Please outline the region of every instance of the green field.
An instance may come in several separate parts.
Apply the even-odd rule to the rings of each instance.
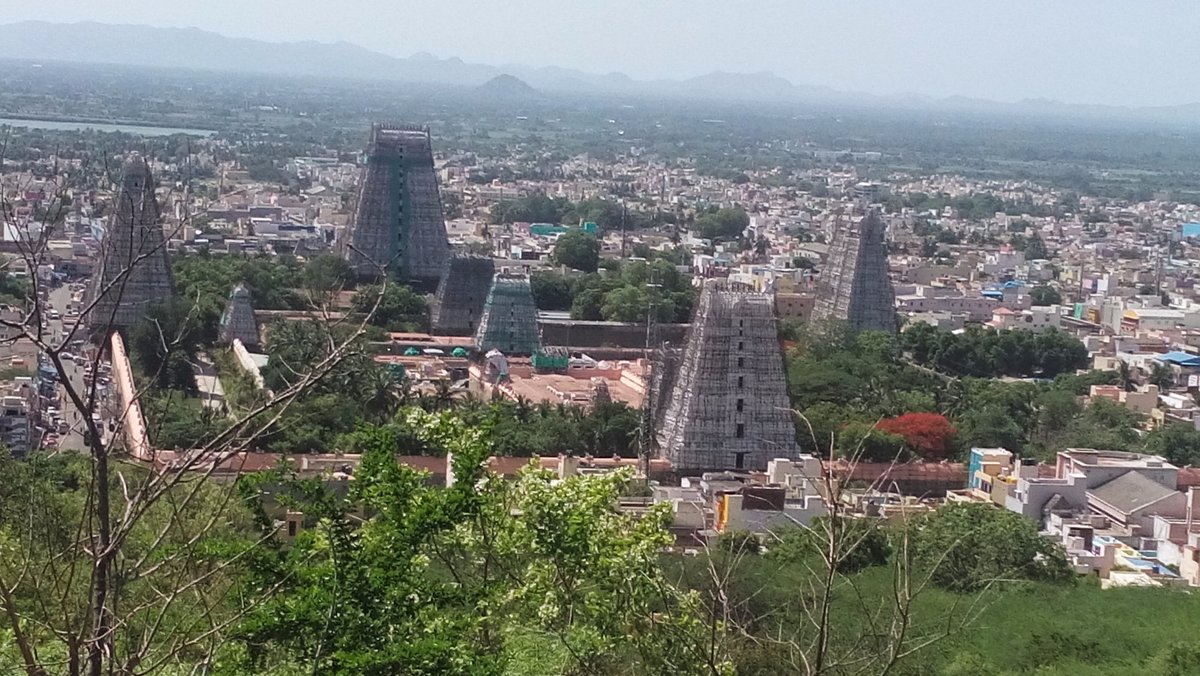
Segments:
[[[1081,578],[1074,585],[1022,582],[967,596],[927,586],[914,600],[912,615],[912,636],[942,636],[935,643],[902,660],[890,673],[912,675],[982,676],[996,674],[1027,674],[1072,676],[1146,674],[1158,676],[1200,674],[1200,594],[1180,589],[1140,588],[1101,590],[1095,578]],[[739,616],[753,618],[751,633],[759,637],[788,637],[805,646],[810,638],[803,606],[813,578],[802,566],[777,564],[768,557],[751,556],[741,559],[732,578],[731,597],[741,600]],[[870,619],[886,621],[891,615],[885,608],[892,589],[892,569],[887,565],[865,570],[840,584],[831,617],[835,627],[835,652],[847,654],[871,640]],[[776,646],[737,638],[729,643],[739,674],[775,674],[800,673],[790,666],[791,653]],[[666,564],[696,589],[705,590],[702,556],[698,561]],[[828,671],[835,674],[857,673],[851,668]]]

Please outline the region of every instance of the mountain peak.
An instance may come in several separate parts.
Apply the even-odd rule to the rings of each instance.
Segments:
[[[542,97],[541,93],[521,79],[506,73],[498,75],[476,88],[477,92],[496,99],[517,100],[528,100]]]

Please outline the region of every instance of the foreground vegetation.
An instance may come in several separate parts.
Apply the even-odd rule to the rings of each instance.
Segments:
[[[836,516],[774,533],[762,549],[755,539],[731,533],[694,557],[667,554],[669,509],[662,504],[639,516],[617,510],[617,497],[631,486],[628,472],[558,481],[552,473],[530,467],[510,482],[483,473],[484,436],[451,414],[414,412],[406,420],[420,442],[454,454],[457,481],[449,488],[428,485],[420,473],[398,465],[389,453],[371,450],[347,485],[294,478],[287,466],[228,485],[207,481],[174,487],[147,511],[141,526],[122,545],[114,620],[120,625],[111,657],[116,673],[300,674],[479,674],[543,676],[562,674],[1097,674],[1142,673],[1163,676],[1192,673],[1200,647],[1195,632],[1200,600],[1186,592],[1157,589],[1100,590],[1093,581],[1076,581],[1058,549],[1020,516],[984,505],[953,506],[897,526]],[[0,670],[31,674],[58,673],[86,647],[71,637],[86,598],[77,595],[90,557],[74,546],[74,522],[88,512],[87,460],[65,456],[0,463],[8,480],[0,487],[1,609],[11,621],[0,630]],[[284,508],[303,511],[303,527],[290,542],[273,520]],[[133,492],[151,478],[139,466],[122,465],[118,473]]]

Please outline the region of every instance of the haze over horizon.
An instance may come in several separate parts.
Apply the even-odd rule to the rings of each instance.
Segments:
[[[1062,0],[1052,3],[978,1],[965,13],[961,1],[919,0],[903,3],[874,0],[846,3],[761,0],[752,7],[714,0],[646,2],[619,0],[569,6],[548,0],[523,0],[520,4],[456,0],[433,4],[399,0],[319,0],[219,0],[185,4],[146,0],[59,0],[51,6],[0,0],[4,21],[97,22],[172,27],[194,27],[231,36],[278,42],[302,41],[349,42],[392,56],[406,57],[419,52],[495,65],[557,66],[599,73],[617,71],[638,79],[687,78],[714,71],[741,72],[770,71],[795,83],[885,95],[912,93],[937,97],[961,96],[1010,102],[1027,99],[1143,107],[1200,102],[1200,44],[1190,33],[1200,22],[1200,4],[1145,0],[1135,6],[1103,0]]]

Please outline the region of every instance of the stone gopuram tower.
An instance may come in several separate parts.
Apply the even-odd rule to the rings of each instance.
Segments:
[[[671,462],[674,469],[688,471],[715,470],[764,470],[773,458],[794,458],[799,455],[771,295],[739,289],[719,279],[705,282],[657,434],[661,454]]]
[[[490,258],[471,256],[455,256],[450,259],[445,273],[439,283],[431,311],[431,323],[433,334],[472,336],[478,328],[495,271],[494,261]]]
[[[403,281],[414,281],[430,285],[437,282],[445,269],[450,254],[441,199],[433,163],[430,135],[427,126],[376,124],[373,128],[360,178],[353,219],[344,240],[345,254],[356,274],[363,279],[377,278],[381,270]]]
[[[101,338],[112,330],[129,328],[145,316],[147,308],[153,303],[170,301],[174,290],[173,279],[152,175],[146,161],[136,156],[125,162],[120,190],[115,199],[100,249],[100,259],[91,279],[87,299],[95,302],[86,318],[90,334]]]
[[[239,283],[231,293],[225,309],[220,319],[219,332],[219,339],[222,344],[228,345],[233,344],[234,340],[239,340],[248,348],[258,347],[259,343],[259,329],[251,303],[250,293],[243,284]]]
[[[484,307],[476,334],[476,341],[481,352],[497,350],[506,355],[533,355],[541,347],[537,323],[537,311],[528,277],[498,273],[493,280]]]
[[[877,210],[871,209],[860,222],[839,230],[834,234],[827,262],[820,275],[818,298],[812,314],[813,321],[846,321],[854,330],[874,330],[895,333],[897,329],[894,290],[889,276],[887,252],[884,240],[884,224]]]

